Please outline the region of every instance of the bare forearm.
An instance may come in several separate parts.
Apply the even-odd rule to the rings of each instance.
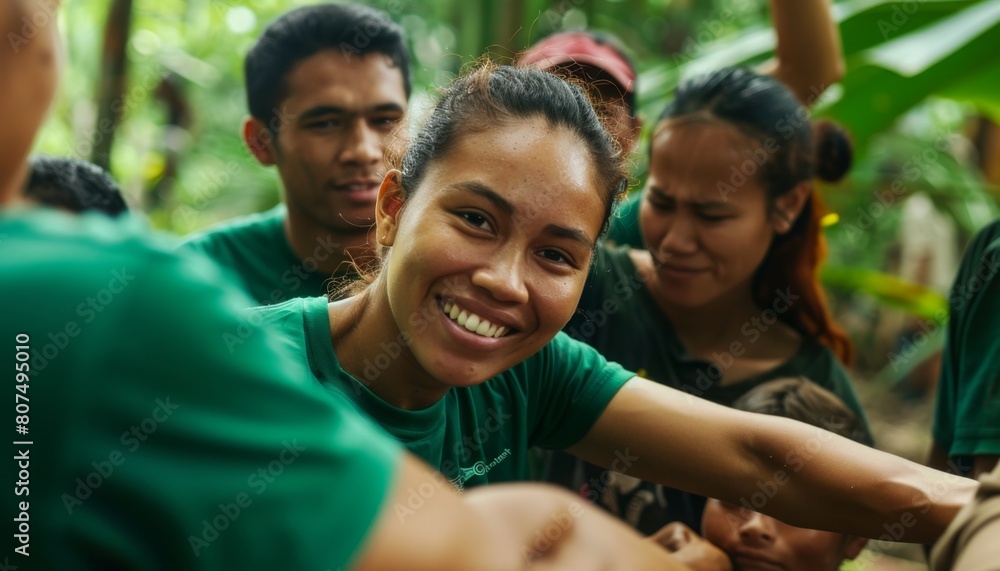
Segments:
[[[976,483],[945,474],[864,446],[809,425],[782,418],[735,411],[639,378],[631,380],[614,398],[586,438],[570,450],[584,459],[643,479],[726,501],[750,510],[764,512],[794,525],[880,538],[892,529],[899,537],[890,536],[894,541],[931,542],[941,533],[961,506],[970,499]]]
[[[931,543],[941,534],[961,507],[971,500],[976,482],[928,468],[896,456],[866,447],[818,428],[781,418],[761,417],[751,445],[752,454],[764,463],[763,484],[754,494],[776,487],[771,515],[803,527],[824,528],[892,541]],[[763,506],[757,511],[768,512],[769,506]]]
[[[767,71],[790,87],[803,104],[810,105],[833,83],[839,80],[845,71],[839,32],[831,11],[830,0],[770,0],[773,24],[777,37],[776,60]]]

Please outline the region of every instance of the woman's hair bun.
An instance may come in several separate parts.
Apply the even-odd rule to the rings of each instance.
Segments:
[[[815,175],[825,182],[836,182],[843,178],[850,169],[853,158],[853,145],[845,129],[830,120],[820,120],[814,124],[813,129],[816,168]]]

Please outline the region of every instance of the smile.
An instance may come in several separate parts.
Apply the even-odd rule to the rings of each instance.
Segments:
[[[444,302],[443,309],[446,315],[460,326],[477,335],[489,338],[499,338],[507,332],[508,328],[504,326],[499,326],[480,316],[467,310],[460,308],[458,305],[451,302]]]

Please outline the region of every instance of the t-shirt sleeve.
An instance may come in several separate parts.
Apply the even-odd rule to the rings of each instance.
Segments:
[[[530,402],[530,413],[534,426],[531,445],[553,450],[564,449],[580,441],[588,432],[618,391],[634,374],[615,363],[609,362],[592,347],[572,339],[564,333],[560,333],[541,352],[521,365],[520,376],[534,396]]]
[[[994,277],[981,286],[981,290],[967,300],[968,306],[957,329],[950,329],[945,351],[955,360],[944,364],[952,373],[952,377],[940,381],[934,431],[935,438],[951,456],[968,456],[1000,454],[1000,319],[1000,280]]]
[[[119,319],[95,318],[94,338],[113,340],[114,350],[95,352],[89,371],[102,372],[100,400],[86,394],[94,384],[76,383],[76,398],[91,426],[78,443],[74,458],[82,476],[93,458],[108,458],[108,450],[119,451],[124,460],[100,491],[71,510],[74,522],[102,521],[87,532],[110,553],[157,553],[160,568],[184,569],[209,568],[335,569],[349,565],[381,510],[400,457],[398,446],[318,386],[305,363],[285,350],[274,335],[241,310],[250,304],[242,294],[213,285],[224,275],[202,258],[152,253],[135,269],[133,280],[107,310],[119,312]],[[149,568],[134,560],[133,565],[118,561],[123,568]]]

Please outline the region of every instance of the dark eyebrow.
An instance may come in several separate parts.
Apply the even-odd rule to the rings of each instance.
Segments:
[[[341,115],[386,113],[391,112],[403,114],[404,110],[401,106],[395,103],[384,103],[372,107],[359,110],[348,109],[340,107],[327,105],[322,105],[311,108],[300,115],[300,120],[309,120],[317,117],[331,115]]]
[[[509,216],[513,216],[515,211],[513,205],[499,194],[484,184],[472,181],[451,184],[452,189],[466,191],[481,196],[489,201]],[[579,242],[592,251],[595,247],[595,242],[589,238],[585,232],[579,229],[569,228],[549,223],[542,231],[546,234]]]
[[[510,217],[514,214],[514,207],[504,198],[499,194],[487,186],[481,183],[472,181],[462,182],[451,185],[452,188],[473,193],[482,197],[488,200]]]
[[[579,242],[587,247],[591,251],[595,249],[595,244],[581,229],[568,228],[552,224],[548,224],[543,230],[544,233],[560,238],[565,238]]]
[[[697,209],[702,210],[717,208],[725,208],[729,206],[728,202],[716,200],[709,200],[705,201],[687,201],[687,203]],[[667,195],[659,187],[650,186],[649,190],[663,200],[669,200],[677,202],[676,198]]]

